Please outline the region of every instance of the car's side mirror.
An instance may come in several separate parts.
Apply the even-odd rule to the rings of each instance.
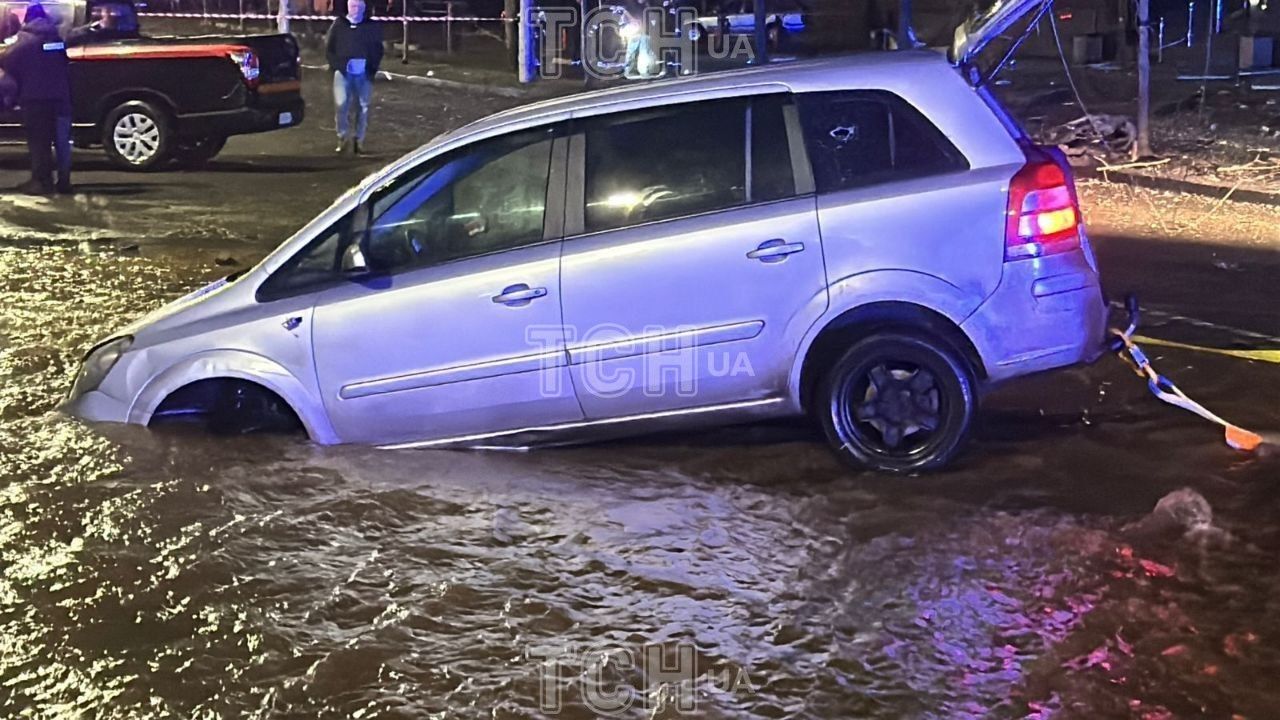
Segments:
[[[359,243],[352,243],[344,249],[341,259],[341,270],[344,275],[361,275],[369,272],[369,268],[362,248]]]

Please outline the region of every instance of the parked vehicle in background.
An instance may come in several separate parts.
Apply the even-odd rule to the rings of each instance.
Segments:
[[[814,418],[839,456],[858,466],[906,472],[942,467],[956,455],[968,434],[983,388],[1019,376],[1093,360],[1102,353],[1106,310],[1068,167],[1059,153],[1033,146],[984,89],[974,89],[939,53],[906,51],[769,66],[571,96],[501,113],[447,134],[371,176],[252,269],[195,293],[123,329],[88,353],[67,407],[82,418],[147,424],[168,419],[206,419],[219,428],[300,424],[317,443],[370,443],[393,447],[524,445],[537,440],[573,440],[708,421],[730,422],[803,414]],[[981,45],[980,28],[970,28],[956,54],[963,69]]]
[[[184,165],[196,165],[215,157],[231,135],[268,131],[298,125],[304,116],[298,46],[291,35],[219,36],[154,38],[141,35],[134,5],[128,0],[74,0],[43,3],[50,16],[57,19],[68,46],[73,98],[73,138],[78,147],[102,146],[113,164],[126,169],[153,170],[175,160]],[[15,111],[0,111],[0,138],[11,140],[22,138],[20,119]],[[22,22],[27,2],[0,2],[0,13]],[[0,23],[0,27],[12,27],[12,21]]]
[[[687,25],[684,29],[690,39],[701,43],[711,36],[753,35],[755,31],[754,0],[726,0],[722,3],[709,5],[692,24]],[[769,0],[766,5],[767,13],[765,23],[766,37],[770,46],[776,49],[785,46],[791,36],[803,32],[806,28],[808,9],[794,0]]]

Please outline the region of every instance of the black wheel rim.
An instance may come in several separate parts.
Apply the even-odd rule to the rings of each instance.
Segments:
[[[908,459],[929,453],[941,438],[948,410],[946,395],[935,371],[925,366],[910,361],[881,358],[864,363],[858,371],[848,375],[838,398],[838,419],[848,442],[855,443],[864,453],[887,459]]]

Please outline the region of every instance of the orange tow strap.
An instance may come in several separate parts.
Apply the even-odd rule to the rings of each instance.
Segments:
[[[1251,452],[1257,450],[1263,443],[1263,438],[1257,434],[1226,421],[1189,398],[1171,381],[1155,371],[1146,355],[1131,339],[1137,323],[1127,331],[1114,330],[1110,331],[1124,343],[1119,352],[1120,356],[1138,375],[1146,380],[1151,391],[1160,400],[1193,413],[1225,428],[1225,442],[1231,447],[1239,450]]]

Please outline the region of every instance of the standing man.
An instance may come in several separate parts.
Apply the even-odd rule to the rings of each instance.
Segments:
[[[367,126],[373,79],[379,68],[384,49],[381,28],[366,18],[366,5],[364,0],[347,0],[347,15],[335,20],[328,32],[326,39],[327,60],[334,77],[333,91],[336,110],[336,128],[339,140],[336,152],[343,153],[350,140],[355,154],[361,153]],[[351,107],[354,103],[357,116],[354,137],[349,131]]]
[[[56,23],[48,17],[42,5],[33,3],[27,7],[23,25],[14,42],[0,54],[0,68],[18,84],[18,97],[32,165],[32,179],[17,188],[22,192],[42,195],[71,193],[71,98],[68,59]],[[55,148],[57,163],[57,181],[55,186],[53,175]]]

